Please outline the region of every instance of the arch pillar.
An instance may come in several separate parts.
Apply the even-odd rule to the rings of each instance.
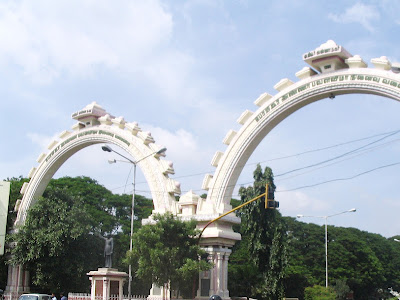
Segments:
[[[7,284],[5,290],[5,295],[9,295],[11,299],[16,299],[21,294],[30,292],[30,278],[29,271],[25,269],[24,265],[9,265],[8,268]]]
[[[197,292],[197,299],[208,299],[210,295],[216,294],[221,296],[221,298],[226,299],[230,299],[229,294],[228,285],[227,287],[228,279],[228,265],[229,257],[232,251],[228,247],[216,245],[212,246],[205,247],[206,252],[209,254],[208,259],[215,265],[211,270],[202,272],[199,275],[199,288]]]

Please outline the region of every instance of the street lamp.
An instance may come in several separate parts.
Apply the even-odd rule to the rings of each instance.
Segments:
[[[310,217],[321,218],[325,219],[325,258],[326,265],[325,263],[326,269],[326,288],[328,288],[328,245],[327,226],[327,222],[328,218],[342,214],[350,212],[356,212],[356,210],[357,209],[353,208],[352,209],[335,214],[326,216],[312,216],[300,215],[302,214],[297,215],[297,218]]]
[[[139,162],[155,154],[161,154],[167,150],[166,148],[163,148],[148,155],[138,160],[134,161],[114,150],[109,146],[108,145],[104,145],[103,147],[102,145],[102,150],[108,152],[113,152],[122,157],[126,159],[128,161],[124,161],[122,162],[127,162],[133,164],[134,168],[133,185],[133,191],[131,209],[131,218],[130,239],[130,251],[132,251],[133,245],[132,239],[133,233],[134,210],[135,197],[136,167]],[[128,296],[129,300],[131,300],[131,294],[132,272],[132,267],[131,263],[129,263],[128,292]],[[115,160],[111,160],[107,161],[111,164],[111,163],[115,163],[118,161],[114,159]]]
[[[400,242],[400,240],[395,238],[394,237],[394,241],[399,242]]]

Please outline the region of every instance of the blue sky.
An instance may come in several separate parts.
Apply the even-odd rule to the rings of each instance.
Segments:
[[[170,1],[76,1],[1,1],[0,6],[0,77],[2,145],[0,149],[0,178],[26,176],[39,155],[60,132],[70,129],[75,122],[71,118],[72,113],[95,101],[114,116],[122,116],[129,122],[137,121],[142,129],[151,132],[157,143],[168,148],[166,159],[173,161],[176,173],[172,177],[180,181],[183,193],[191,189],[200,195],[204,174],[215,171],[210,162],[215,152],[226,148],[222,141],[228,131],[240,129],[236,121],[244,110],[257,110],[253,102],[263,93],[277,94],[273,86],[283,78],[299,81],[294,74],[305,66],[302,55],[331,39],[354,55],[358,54],[371,66],[370,59],[385,56],[392,62],[400,62],[400,48],[397,41],[400,33],[400,1],[220,1],[216,0]],[[356,207],[357,213],[339,215],[328,220],[330,225],[354,227],[388,237],[400,234],[400,197],[397,189],[400,157],[399,133],[367,146],[368,151],[356,152],[354,156],[346,156],[329,166],[303,169],[286,175],[282,173],[330,159],[383,138],[383,134],[400,129],[399,118],[400,106],[396,101],[371,95],[347,95],[319,101],[303,108],[287,118],[271,131],[252,155],[238,180],[238,187],[252,183],[252,173],[257,162],[273,168],[281,214],[287,216],[306,215],[321,216],[330,215]],[[81,150],[62,166],[54,177],[83,175],[93,177],[115,193],[130,192],[133,187],[124,185],[132,179],[129,164],[108,165],[107,159],[113,158],[96,146]],[[146,197],[151,194],[139,173],[137,190]],[[322,225],[322,219],[303,219]],[[304,154],[300,153],[327,147],[331,148]],[[356,176],[353,180],[331,181]],[[308,187],[326,181],[332,182]],[[375,169],[364,175],[357,175]]]

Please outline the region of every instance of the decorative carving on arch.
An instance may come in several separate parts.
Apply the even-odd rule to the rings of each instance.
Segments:
[[[273,87],[279,92],[273,96],[267,93],[262,94],[254,103],[259,107],[254,113],[248,109],[240,116],[237,122],[242,125],[239,131],[229,131],[223,142],[229,146],[223,153],[218,151],[212,161],[212,165],[216,167],[215,173],[205,175],[202,188],[209,192],[203,209],[215,211],[220,214],[230,209],[230,202],[235,185],[244,166],[253,152],[266,135],[278,124],[291,114],[306,105],[328,97],[333,98],[339,95],[350,94],[373,94],[400,101],[400,75],[397,67],[392,66],[391,62],[384,56],[370,60],[374,68],[368,68],[366,63],[357,55],[353,56],[342,47],[330,40],[316,49],[303,55],[304,60],[312,67],[305,67],[294,75],[301,80],[295,83],[285,77]]]
[[[49,152],[40,154],[37,160],[39,165],[31,169],[28,176],[30,179],[29,183],[25,183],[21,189],[22,200],[18,200],[18,212],[15,225],[22,225],[25,221],[26,215],[29,208],[43,193],[51,178],[64,162],[70,158],[73,154],[86,147],[97,144],[108,143],[118,146],[127,152],[137,160],[144,157],[150,156],[137,164],[143,172],[151,191],[154,204],[154,212],[161,213],[170,211],[176,214],[179,210],[174,195],[180,193],[180,184],[168,176],[174,173],[172,162],[163,160],[155,153],[163,147],[156,144],[150,133],[142,131],[136,122],[126,122],[123,117],[115,117],[106,112],[101,106],[94,102],[72,115],[72,119],[79,121],[72,127],[73,131],[65,131],[60,134],[58,140],[52,141],[48,147]]]

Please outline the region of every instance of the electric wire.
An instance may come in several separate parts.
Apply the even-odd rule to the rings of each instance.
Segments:
[[[263,161],[245,164],[244,167],[247,167],[252,165],[261,164],[272,161],[280,160],[289,158],[296,157],[307,154],[326,150],[345,145],[358,142],[380,136],[385,135],[383,138],[377,140],[357,148],[333,158],[325,161],[323,161],[313,165],[307,166],[301,168],[288,171],[282,174],[275,175],[275,177],[283,176],[283,175],[291,173],[301,169],[313,167],[315,165],[319,165],[339,158],[350,154],[366,147],[370,145],[378,142],[400,132],[400,130],[396,130],[377,134],[366,137],[353,140],[321,148],[313,149],[298,153],[279,157],[274,158]],[[209,173],[213,173],[213,170],[208,172],[204,172],[193,174],[184,175],[175,177],[172,177],[172,179],[186,178],[191,177],[208,174]]]
[[[376,171],[381,169],[390,167],[395,166],[400,164],[400,162],[396,162],[390,164],[384,165],[365,171],[352,176],[340,178],[337,178],[309,185],[301,186],[296,188],[284,190],[276,190],[276,192],[288,192],[297,190],[302,189],[318,186],[320,185],[338,181],[342,181],[351,180],[360,176]]]
[[[391,133],[379,139],[357,148],[341,154],[332,158],[322,161],[313,164],[298,168],[290,170],[280,174],[275,175],[274,177],[278,177],[295,172],[301,170],[317,166],[340,158],[348,155],[364,148],[368,146],[376,143],[396,134],[400,132],[400,129],[396,131]]]
[[[354,155],[350,157],[309,171],[294,175],[286,178],[278,179],[278,182],[302,175],[308,173],[315,171],[319,169],[333,165],[358,156],[362,155],[375,149],[400,140],[398,139],[370,148],[365,148],[383,140],[400,132],[400,130],[391,131],[353,140],[346,142],[320,148],[309,150],[295,154],[291,155],[284,156],[271,159],[261,162],[246,164],[246,166],[265,162],[289,158],[299,156],[306,154],[325,150],[364,140],[373,138],[379,136],[386,135],[379,139],[349,151],[337,156],[314,164],[299,168],[288,171],[274,176],[277,177],[292,173],[300,170],[310,168],[327,163],[348,155],[362,151],[360,154]],[[192,177],[202,175],[209,173],[208,171],[203,173],[199,173],[180,176],[171,178],[173,179]],[[128,184],[127,182],[130,175],[131,170],[130,169],[126,183],[124,186],[118,187],[111,189],[113,191],[124,187],[124,192],[125,194],[125,189]],[[239,183],[233,186],[242,186],[250,184],[254,182],[248,182],[246,183]],[[140,190],[136,191],[146,193],[151,193],[150,191]],[[148,183],[145,181],[143,182],[138,182],[137,184]],[[205,191],[201,189],[199,190],[192,190],[195,191]],[[331,180],[336,182],[336,179]],[[316,185],[322,184],[321,182]]]
[[[281,182],[290,179],[319,170],[323,168],[327,167],[346,161],[365,154],[371,152],[375,151],[380,148],[383,147],[387,146],[393,143],[393,142],[397,142],[400,141],[400,139],[396,139],[379,145],[361,150],[360,149],[360,153],[351,156],[335,162],[333,162],[329,164],[315,168],[311,170],[300,173],[290,176],[283,178],[278,179],[277,182]]]
[[[280,157],[274,158],[259,162],[251,163],[252,165],[260,163],[262,163],[279,160],[295,157],[300,156],[306,154],[317,152],[334,148],[353,143],[373,138],[379,136],[386,135],[399,132],[400,130],[395,130],[389,132],[381,133],[370,136],[341,143],[332,145],[330,146],[304,151],[299,153]]]
[[[263,161],[245,164],[244,166],[248,166],[265,163],[267,162],[285,159],[299,156],[307,154],[326,150],[357,142],[373,138],[379,136],[386,135],[383,138],[365,145],[350,151],[335,158],[330,159],[333,160],[349,154],[352,152],[354,152],[377,142],[399,132],[400,130],[395,130],[393,131],[385,132],[349,141],[321,148],[313,149],[298,153],[279,157],[274,158]],[[179,176],[171,177],[171,179],[176,179],[193,177],[215,172],[213,171],[206,171],[208,172],[203,172]],[[282,176],[287,173],[291,173],[298,169],[294,169],[296,170],[291,170],[282,174],[275,175],[275,177]],[[112,189],[113,190],[121,189],[126,186],[117,187]],[[141,182],[137,182],[138,185],[146,183],[145,180]],[[312,167],[311,166],[307,166],[299,169]],[[321,162],[317,164],[321,164],[325,162]]]
[[[297,190],[302,189],[313,187],[329,183],[339,181],[344,181],[351,180],[358,177],[378,170],[398,165],[400,164],[400,162],[396,162],[394,163],[388,164],[380,166],[374,168],[354,175],[346,177],[340,178],[336,178],[317,183],[298,187],[291,189],[281,190],[277,189],[275,192],[279,193],[280,192],[289,192]],[[151,194],[153,192],[146,190],[136,190],[139,192]],[[246,185],[254,183],[252,182],[247,182],[249,183],[241,184],[237,184],[234,186]],[[241,196],[237,194],[236,194],[232,196]],[[192,190],[195,191],[204,191],[202,190]],[[380,146],[377,146],[373,148],[377,148]],[[371,151],[376,149],[370,149],[370,151]],[[156,193],[161,191],[155,191]],[[344,160],[351,159],[349,158],[348,158]],[[386,143],[387,144],[390,142]]]

